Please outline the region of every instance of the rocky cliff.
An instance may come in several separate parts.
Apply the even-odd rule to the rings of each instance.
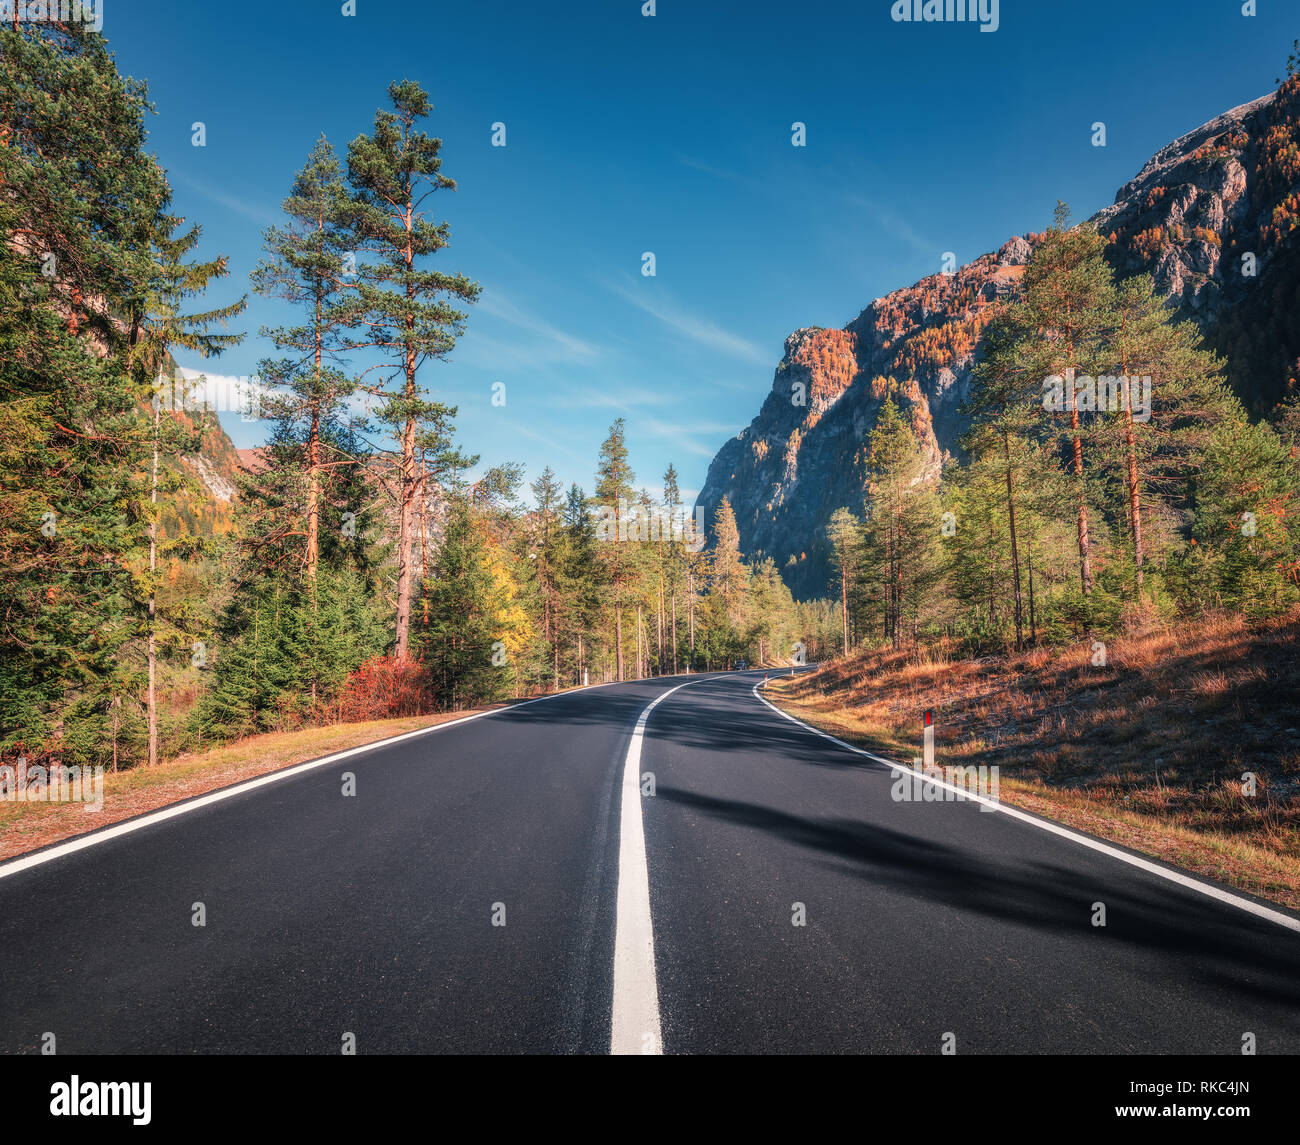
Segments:
[[[1038,235],[1019,236],[950,274],[937,274],[875,300],[842,329],[806,328],[789,335],[767,399],[750,425],[717,452],[698,499],[709,521],[724,494],[735,510],[743,552],[772,556],[797,598],[823,595],[829,578],[826,523],[840,505],[862,511],[862,444],[887,393],[907,412],[924,450],[930,476],[937,478],[945,458],[957,455],[965,423],[962,413],[985,328],[1016,288]],[[1209,342],[1230,357],[1229,379],[1256,416],[1269,412],[1300,370],[1300,258],[1295,227],[1300,215],[1300,78],[1292,78],[1275,93],[1235,108],[1162,148],[1091,222],[1108,239],[1107,256],[1120,275],[1149,271],[1176,311],[1197,321]]]

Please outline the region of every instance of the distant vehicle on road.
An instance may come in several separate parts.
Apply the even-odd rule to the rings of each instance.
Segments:
[[[743,671],[749,669],[746,661],[742,659],[735,662],[733,666],[733,671]]]

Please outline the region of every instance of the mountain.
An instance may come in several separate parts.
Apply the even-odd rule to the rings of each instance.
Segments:
[[[185,487],[164,499],[159,533],[165,539],[192,536],[201,537],[230,533],[234,526],[234,505],[241,470],[248,466],[243,455],[251,451],[237,450],[213,411],[203,413],[202,433],[197,452],[180,455],[179,462],[164,459],[164,465],[179,468],[183,476],[189,479]],[[163,372],[173,379],[171,385],[183,387],[176,392],[177,399],[165,414],[192,431],[199,423],[197,402],[191,385],[184,381],[170,358]]]
[[[769,394],[750,425],[718,450],[697,500],[710,523],[724,495],[735,511],[743,553],[773,557],[796,598],[823,596],[830,578],[826,524],[837,507],[862,508],[862,445],[886,396],[892,393],[921,441],[929,475],[937,479],[945,459],[957,456],[966,421],[962,414],[986,327],[1011,297],[1040,235],[1019,235],[950,274],[934,274],[874,301],[841,329],[809,327],[790,334]],[[1179,316],[1195,320],[1210,344],[1229,359],[1228,379],[1254,417],[1265,416],[1294,386],[1300,366],[1300,160],[1300,77],[1291,77],[1276,92],[1230,110],[1160,149],[1108,206],[1088,220],[1107,238],[1107,258],[1120,276],[1148,271]]]

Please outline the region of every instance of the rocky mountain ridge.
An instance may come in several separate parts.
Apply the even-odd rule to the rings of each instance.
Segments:
[[[927,472],[936,479],[946,458],[957,455],[966,423],[962,414],[986,326],[1013,295],[1039,235],[1014,236],[1000,248],[948,273],[935,274],[875,300],[841,329],[804,328],[789,335],[767,399],[748,427],[718,450],[697,501],[710,521],[724,494],[735,510],[743,553],[771,555],[797,598],[823,595],[829,578],[827,524],[836,507],[861,511],[863,483],[861,449],[883,402],[889,394],[910,419],[926,456]],[[1267,414],[1300,372],[1300,320],[1286,322],[1300,300],[1300,259],[1295,228],[1300,218],[1300,78],[1293,77],[1275,92],[1230,110],[1161,148],[1090,222],[1107,238],[1107,257],[1120,276],[1147,270],[1180,316],[1195,319],[1209,342],[1229,356],[1229,380],[1255,416]]]

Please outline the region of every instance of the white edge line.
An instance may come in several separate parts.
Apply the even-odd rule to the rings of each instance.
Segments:
[[[1045,820],[918,771],[913,768],[859,748],[824,732],[778,708],[758,692],[767,681],[754,685],[753,693],[758,700],[782,717],[843,748],[895,769],[911,773],[927,782],[984,805],[991,809],[1119,860],[1167,880],[1300,934],[1300,921],[1287,915],[1224,890],[1118,849],[1049,820]]]
[[[502,708],[476,713],[361,745],[314,760],[307,761],[247,780],[230,787],[83,835],[53,847],[13,859],[0,865],[0,878],[4,878],[166,820],[180,816],[235,796],[363,753],[478,719],[500,715],[534,703],[633,681],[612,681],[583,688],[574,688],[514,703]]]
[[[716,677],[705,677],[680,684],[660,694],[642,711],[630,738],[624,761],[621,794],[610,1047],[610,1055],[663,1054],[648,881],[648,868],[641,803],[640,766],[642,744],[648,720],[655,707],[681,688]]]

